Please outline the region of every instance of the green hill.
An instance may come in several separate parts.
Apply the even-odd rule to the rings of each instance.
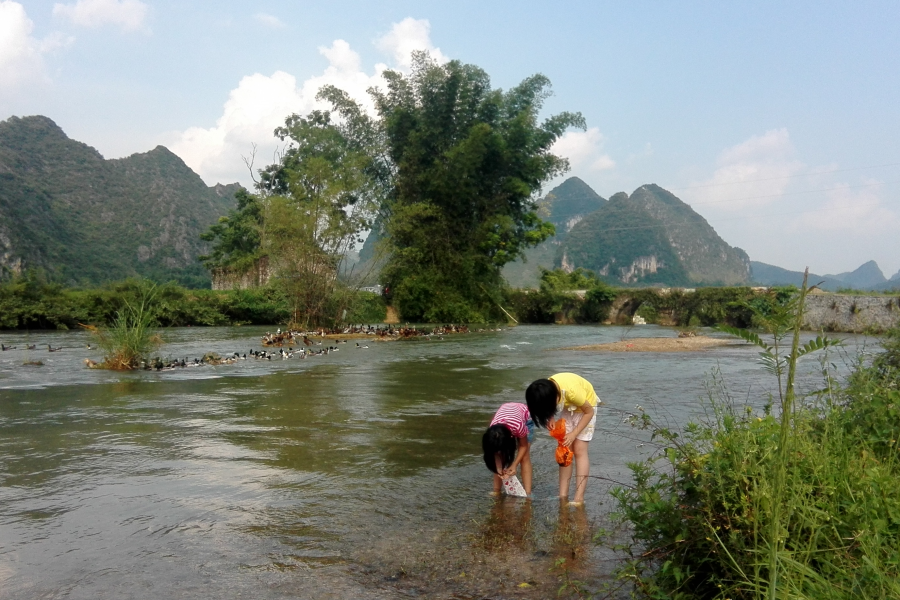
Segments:
[[[741,250],[730,246],[720,238],[706,220],[674,195],[653,183],[637,188],[630,197],[624,193],[615,194],[602,208],[587,216],[574,226],[557,250],[557,265],[567,269],[582,267],[593,270],[611,283],[622,285],[642,285],[659,284],[677,286],[704,284],[739,285],[749,282],[749,257]]]
[[[578,177],[571,177],[550,191],[541,203],[545,218],[554,224],[556,228],[556,241],[562,240],[569,231],[585,216],[601,208],[607,202]]]
[[[208,286],[210,276],[196,258],[207,250],[198,235],[234,206],[235,185],[208,187],[182,160],[161,145],[149,152],[115,160],[105,160],[94,148],[70,139],[52,120],[41,116],[13,117],[0,123],[0,278],[32,268],[43,270],[51,280],[70,285],[88,286],[131,276],[142,276],[157,280],[174,280],[189,286]]]
[[[606,204],[606,200],[600,196],[582,180],[576,177],[571,177],[550,191],[540,202],[540,216],[554,224],[556,228],[556,235],[537,247],[526,250],[524,260],[520,259],[504,266],[502,275],[512,287],[538,287],[541,268],[553,269],[559,244],[576,224],[587,215],[596,211]]]

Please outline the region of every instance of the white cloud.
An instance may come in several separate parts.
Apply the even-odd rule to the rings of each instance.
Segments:
[[[247,183],[250,175],[241,157],[249,155],[254,144],[258,146],[256,169],[273,161],[280,143],[273,135],[274,129],[283,124],[286,117],[292,113],[304,114],[316,108],[327,108],[314,99],[320,88],[327,84],[337,85],[371,108],[366,89],[381,82],[380,71],[373,75],[368,75],[360,70],[360,58],[344,40],[336,40],[331,47],[319,49],[330,63],[323,73],[299,84],[293,75],[280,71],[268,76],[257,73],[243,78],[236,89],[231,91],[221,116],[213,128],[192,127],[182,133],[170,148],[209,183],[239,181]]]
[[[252,17],[258,22],[263,25],[272,29],[284,29],[287,25],[277,17],[266,13],[257,13]]]
[[[76,25],[93,28],[108,25],[120,26],[123,31],[134,31],[142,28],[148,13],[148,5],[138,0],[79,0],[73,4],[54,4],[53,15],[68,18]]]
[[[344,90],[371,112],[375,109],[366,89],[384,84],[381,74],[387,67],[383,64],[376,64],[371,75],[363,70],[360,57],[345,40],[334,40],[330,47],[320,47],[319,51],[330,62],[323,72],[300,83],[289,73],[278,71],[269,76],[258,73],[244,77],[231,92],[215,125],[209,128],[193,127],[174,135],[168,146],[208,183],[239,181],[248,186],[250,175],[241,157],[250,155],[253,145],[257,145],[256,169],[271,163],[281,144],[272,133],[291,113],[304,114],[314,109],[327,107],[314,99],[322,85],[331,84]],[[428,36],[429,22],[407,19],[394,25],[389,33],[375,43],[390,54],[401,70],[410,66],[409,54],[416,49],[428,50],[438,60],[446,61],[440,50],[433,47]]]
[[[685,195],[690,197],[693,205],[714,205],[715,209],[732,211],[764,206],[778,200],[779,195],[784,194],[794,176],[802,169],[803,163],[793,158],[794,150],[788,131],[783,128],[768,131],[761,135],[755,135],[743,142],[721,152],[717,161],[718,168],[708,180],[695,183]]]
[[[351,49],[349,44],[345,40],[338,39],[333,42],[331,47],[320,47],[319,52],[328,59],[330,66],[326,69],[325,74],[334,76],[341,73],[352,74],[361,72],[361,61],[359,55]]]
[[[0,95],[9,95],[27,85],[47,81],[43,58],[45,54],[71,41],[64,38],[59,34],[53,34],[43,39],[32,37],[33,22],[29,19],[23,6],[17,2],[3,1],[0,4]]]
[[[752,259],[796,270],[809,266],[812,272],[823,273],[850,270],[873,258],[884,268],[896,264],[896,232],[900,227],[900,214],[884,200],[884,183],[874,180],[858,180],[851,183],[835,181],[833,174],[842,171],[837,164],[808,167],[797,157],[787,129],[776,129],[752,137],[721,152],[713,175],[687,189],[673,191],[688,200],[697,211],[704,215],[727,242],[744,248]]]
[[[900,229],[900,216],[885,206],[882,198],[883,186],[881,182],[868,180],[857,186],[851,186],[847,184],[840,184],[825,192],[826,202],[796,219],[791,227],[792,231],[802,230],[868,236],[895,232]]]
[[[413,51],[420,50],[428,51],[431,56],[440,63],[444,63],[449,60],[440,50],[432,45],[430,38],[430,22],[425,19],[418,20],[408,17],[400,22],[393,25],[390,31],[375,42],[377,48],[392,57],[396,66],[402,69],[408,69],[411,65],[411,55]]]
[[[615,161],[607,154],[603,153],[602,149],[605,139],[597,127],[593,127],[583,131],[568,131],[555,142],[551,149],[554,154],[568,158],[573,171],[601,171],[613,169],[616,165]]]

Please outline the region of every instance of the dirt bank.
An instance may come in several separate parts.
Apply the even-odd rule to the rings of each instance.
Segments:
[[[561,350],[619,352],[687,352],[702,351],[712,347],[738,344],[743,342],[730,339],[714,338],[706,336],[694,336],[696,337],[676,338],[634,338],[617,342],[562,348]]]

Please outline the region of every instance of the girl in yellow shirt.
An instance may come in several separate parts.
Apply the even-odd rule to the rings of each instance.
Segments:
[[[596,420],[596,407],[600,402],[590,382],[573,373],[558,373],[546,379],[539,379],[531,383],[526,390],[526,401],[529,411],[536,426],[551,429],[559,418],[565,421],[566,433],[563,444],[573,450],[576,479],[575,497],[570,504],[583,505],[587,481],[590,471],[588,452],[588,445],[593,436]],[[559,494],[561,499],[568,499],[572,470],[572,466],[560,466],[559,479]]]

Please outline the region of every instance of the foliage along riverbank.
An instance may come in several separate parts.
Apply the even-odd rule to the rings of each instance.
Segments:
[[[798,359],[835,344],[822,337],[800,346],[798,340],[800,318],[789,305],[762,319],[776,341],[773,345],[744,330],[732,333],[763,348],[761,363],[779,380],[778,396],[769,398],[763,409],[735,402],[719,379],[712,382],[707,418],[675,432],[640,409],[629,418],[633,426],[650,431],[658,449],[650,458],[630,465],[635,483],[614,490],[621,518],[633,535],[619,579],[634,585],[635,596],[658,599],[832,599],[900,597],[900,473],[900,330],[893,330],[884,338],[883,351],[870,362],[860,361],[846,381],[836,381],[831,374],[830,359],[823,355],[823,388],[804,396],[794,395],[793,378]]]
[[[597,323],[630,324],[634,315],[642,317],[647,323],[681,327],[728,325],[738,327],[757,327],[760,323],[757,314],[767,315],[786,302],[797,289],[791,287],[764,289],[746,287],[679,289],[662,290],[655,288],[612,288],[590,272],[579,269],[571,273],[545,271],[538,290],[506,289],[485,297],[485,303],[493,303],[495,320],[500,321],[511,318],[520,323]],[[70,329],[85,325],[112,325],[127,302],[137,300],[150,283],[142,280],[125,280],[94,289],[74,289],[48,282],[32,273],[0,284],[0,329]],[[151,312],[154,322],[160,326],[288,325],[295,308],[286,289],[277,285],[241,290],[200,290],[183,288],[171,282],[157,287]],[[329,327],[349,323],[383,323],[387,316],[387,302],[381,295],[339,287],[327,303],[325,313],[333,316],[321,325]],[[882,303],[891,302],[900,313],[900,299],[886,297]],[[868,331],[877,332],[887,327],[870,327]],[[841,332],[840,326],[826,328]],[[860,310],[854,303],[849,310]]]
[[[141,280],[125,280],[94,289],[70,289],[29,276],[0,284],[0,329],[72,329],[84,325],[112,325],[127,302],[133,302],[141,298],[149,283]],[[154,301],[150,309],[155,324],[164,327],[191,326],[269,325],[287,323],[291,315],[291,305],[283,291],[275,287],[222,291],[187,289],[172,283],[157,286],[154,295]],[[365,292],[357,292],[347,313],[347,322],[382,322],[385,314],[385,303],[379,295]]]
[[[758,288],[744,287],[712,287],[687,290],[676,288],[662,290],[658,288],[612,288],[589,270],[578,269],[568,274],[560,270],[542,272],[539,290],[510,290],[507,301],[520,323],[596,323],[631,324],[633,315],[641,316],[647,323],[683,327],[712,326],[724,324],[740,327],[749,327],[757,325],[754,314],[770,314],[776,307],[785,303],[797,291],[794,287],[774,288],[761,292]]]
[[[508,290],[506,300],[507,306],[521,323],[604,323],[631,325],[635,316],[641,317],[646,323],[680,327],[693,327],[727,325],[735,327],[756,328],[763,325],[762,320],[786,304],[799,291],[794,287],[699,287],[694,289],[674,288],[612,288],[590,271],[578,269],[568,274],[560,270],[542,272],[539,290]],[[900,295],[811,294],[807,298],[802,328],[806,330],[865,333],[881,333],[900,325]]]

